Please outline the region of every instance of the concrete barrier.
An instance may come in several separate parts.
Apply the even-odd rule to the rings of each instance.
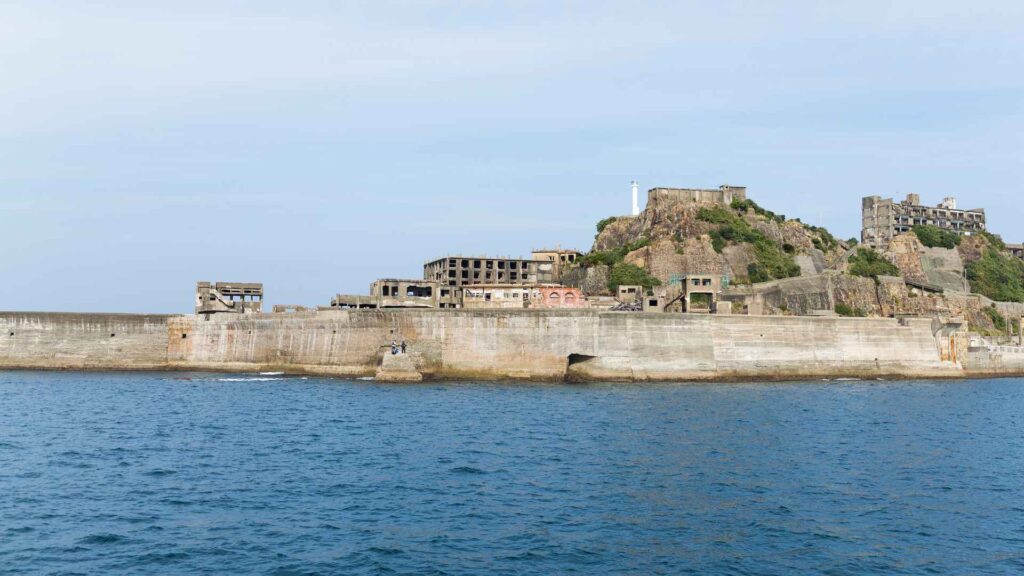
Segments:
[[[583,310],[333,310],[274,314],[158,316],[95,314],[0,313],[0,368],[107,369],[202,369],[226,371],[280,371],[356,377],[376,375],[381,368],[391,340],[406,341],[409,347],[400,370],[409,380],[417,376],[439,379],[628,380],[768,380],[847,377],[953,377],[970,375],[960,361],[969,354],[958,354],[957,331],[937,330],[933,320],[923,319],[839,318],[618,313]],[[985,371],[996,372],[991,360],[986,361]],[[1024,372],[1024,362],[1009,369]]]

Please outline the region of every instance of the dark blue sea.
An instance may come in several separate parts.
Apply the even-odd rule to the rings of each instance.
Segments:
[[[316,378],[202,374],[107,374],[0,372],[0,574],[836,574],[1024,574],[1024,380],[984,380],[960,382],[836,382],[725,385],[643,384],[569,385],[446,383],[403,385]]]

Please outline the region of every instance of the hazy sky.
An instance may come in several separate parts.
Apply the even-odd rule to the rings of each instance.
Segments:
[[[1024,2],[922,0],[903,2],[450,2],[33,2],[0,2],[0,310],[190,312],[195,280],[264,281],[269,303],[327,304],[336,292],[363,293],[376,277],[420,277],[424,261],[451,253],[522,255],[539,246],[590,247],[597,219],[629,211],[631,178],[643,187],[746,185],[751,197],[773,210],[827,226],[843,238],[858,235],[860,197],[918,192],[928,204],[951,194],[967,205],[987,208],[991,230],[1020,242],[1024,173]]]

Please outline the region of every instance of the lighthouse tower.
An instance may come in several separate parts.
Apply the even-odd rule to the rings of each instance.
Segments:
[[[632,189],[632,215],[637,217],[640,213],[640,210],[638,202],[638,183],[634,180],[631,185]]]

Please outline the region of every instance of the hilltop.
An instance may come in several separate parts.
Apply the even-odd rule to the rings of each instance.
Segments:
[[[825,229],[811,226],[765,209],[752,200],[735,198],[729,204],[710,202],[669,202],[652,196],[645,210],[637,217],[611,217],[598,223],[594,245],[581,263],[586,272],[585,290],[593,294],[606,294],[616,286],[620,276],[626,276],[646,286],[665,284],[684,274],[714,274],[728,277],[733,284],[753,284],[772,280],[819,274],[841,262],[852,242],[838,240]],[[621,274],[624,269],[632,274]]]
[[[1010,253],[1000,236],[985,232],[964,238],[931,226],[919,226],[894,238],[883,251],[859,245],[856,239],[839,240],[825,228],[812,226],[764,208],[745,196],[728,201],[683,201],[652,194],[645,209],[637,216],[611,217],[598,222],[592,250],[581,259],[579,267],[565,274],[567,283],[580,286],[588,295],[610,295],[621,284],[635,284],[650,288],[667,285],[688,274],[720,275],[728,280],[722,297],[733,302],[734,308],[768,314],[803,315],[830,313],[848,316],[882,317],[906,315],[963,317],[976,332],[994,335],[1015,329],[1024,309],[1024,261]]]

